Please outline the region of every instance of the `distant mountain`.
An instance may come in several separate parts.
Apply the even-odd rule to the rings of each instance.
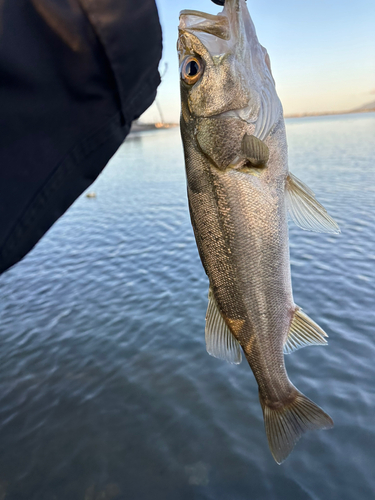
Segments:
[[[353,110],[352,112],[360,112],[371,111],[375,111],[375,101],[373,101],[371,102],[366,104],[360,107]]]

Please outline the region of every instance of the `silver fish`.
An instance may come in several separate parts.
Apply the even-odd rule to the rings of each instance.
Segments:
[[[338,233],[338,226],[316,199],[314,193],[288,171],[287,145],[282,106],[277,95],[267,50],[259,44],[245,0],[226,0],[223,11],[217,15],[185,10],[180,15],[178,46],[181,78],[181,133],[184,146],[190,213],[201,260],[210,282],[209,301],[206,319],[206,343],[209,354],[233,363],[240,363],[242,349],[258,383],[260,400],[270,449],[277,463],[283,462],[305,430],[332,428],[333,421],[324,411],[295,388],[287,376],[283,355],[310,344],[326,344],[326,333],[294,303],[291,284],[288,239],[287,211],[300,227],[307,230]]]

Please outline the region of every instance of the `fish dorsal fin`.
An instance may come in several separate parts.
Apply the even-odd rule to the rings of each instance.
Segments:
[[[284,354],[289,354],[296,350],[309,345],[327,345],[327,341],[324,339],[329,336],[297,306],[295,311],[288,335],[284,345]]]
[[[257,167],[261,167],[265,166],[268,161],[269,157],[269,148],[264,142],[253,135],[245,134],[242,140],[241,148],[242,152],[245,157],[253,166]]]
[[[288,212],[295,223],[300,227],[305,230],[317,232],[340,233],[339,227],[335,221],[330,216],[322,205],[317,201],[313,192],[308,187],[292,174],[289,174],[286,181],[286,186],[285,193]]]
[[[224,320],[219,310],[212,291],[210,287],[208,297],[209,299],[206,317],[205,336],[207,352],[212,356],[226,361],[233,364],[240,364],[242,359],[241,350],[240,345],[231,332]]]

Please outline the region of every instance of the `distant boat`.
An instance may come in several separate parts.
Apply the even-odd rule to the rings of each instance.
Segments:
[[[141,132],[143,131],[154,130],[156,129],[155,124],[149,123],[148,124],[139,122],[140,121],[136,120],[132,122],[130,133]]]
[[[164,123],[160,122],[156,123],[142,123],[137,120],[135,120],[132,124],[130,132],[130,134],[135,133],[152,130],[156,130],[173,128],[178,126],[178,124],[172,123]]]
[[[154,123],[143,123],[138,120],[133,121],[131,127],[130,134],[135,133],[152,130],[168,129],[179,126],[177,123],[165,123],[165,122],[161,106],[157,98],[155,100],[155,104],[157,108],[160,118],[160,122]],[[168,69],[168,63],[165,63],[164,70],[161,75],[162,82]]]

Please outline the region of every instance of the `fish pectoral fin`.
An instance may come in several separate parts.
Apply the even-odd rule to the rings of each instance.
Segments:
[[[269,159],[269,148],[264,142],[253,135],[245,134],[242,140],[241,148],[241,152],[251,165],[252,167],[256,167],[261,168],[265,166]]]
[[[240,344],[233,335],[225,322],[216,302],[211,288],[210,287],[208,297],[209,299],[206,317],[205,336],[207,353],[215,357],[226,361],[233,364],[240,364],[242,360],[241,349]]]
[[[298,307],[297,307],[294,314],[287,338],[284,345],[284,354],[289,354],[303,347],[311,345],[327,345],[327,341],[325,340],[328,336],[317,324]]]
[[[313,192],[308,187],[292,174],[289,174],[286,180],[285,196],[287,208],[290,215],[295,224],[305,230],[317,232],[336,233],[340,233],[339,227],[332,217],[328,214],[324,207],[317,201]]]
[[[328,429],[333,427],[333,422],[330,416],[324,412],[321,408],[301,393],[301,392],[294,388],[294,396],[288,397],[288,401],[280,401],[275,404],[267,403],[259,392],[259,397],[263,412],[265,428],[271,453],[278,464],[281,464],[288,456],[304,432],[311,430]]]

